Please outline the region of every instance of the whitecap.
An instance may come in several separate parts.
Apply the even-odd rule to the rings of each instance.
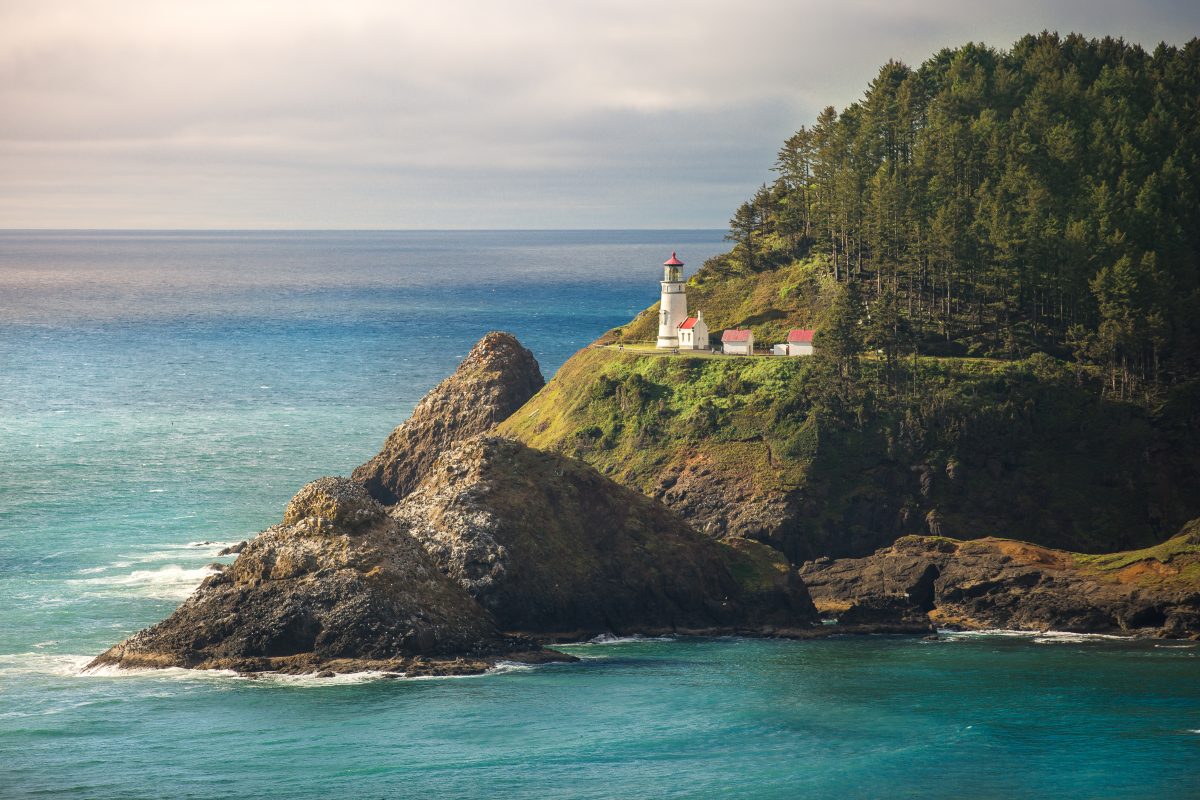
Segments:
[[[1130,640],[1129,636],[1089,633],[1082,633],[1059,631],[1047,631],[1033,638],[1033,642],[1039,644],[1066,644],[1092,642],[1110,640]]]
[[[148,489],[146,493],[164,493],[168,490],[161,488],[156,488],[152,489]]]
[[[195,568],[187,568],[177,565],[169,565],[157,569],[135,570],[128,574],[102,576],[68,581],[70,583],[98,587],[109,592],[134,595],[154,599],[181,600],[187,598],[198,585],[207,577],[217,572],[210,566]]]
[[[50,675],[62,677],[76,676],[92,660],[92,656],[72,654],[53,654],[33,651],[21,653],[0,654],[0,673],[7,675]]]
[[[87,664],[91,659],[73,673],[73,677],[88,678],[119,678],[123,679],[140,678],[149,678],[173,681],[186,680],[222,680],[231,678],[244,679],[245,676],[232,670],[200,670],[178,667],[156,668],[152,667],[142,668],[121,667],[113,664],[106,664],[88,668]]]
[[[941,636],[950,639],[962,639],[992,637],[1027,638],[1032,638],[1041,634],[1041,631],[1035,631],[1008,629],[953,630],[949,629],[938,629],[937,633]]]
[[[983,638],[1010,638],[1027,639],[1038,644],[1053,644],[1078,643],[1111,640],[1127,640],[1131,637],[1121,635],[1045,630],[987,629],[964,631],[938,629],[938,635],[949,640]]]
[[[652,642],[668,642],[675,641],[675,637],[670,636],[647,637],[640,635],[625,636],[623,637],[606,633],[601,634],[586,642],[575,643],[580,646],[585,645],[609,645]]]

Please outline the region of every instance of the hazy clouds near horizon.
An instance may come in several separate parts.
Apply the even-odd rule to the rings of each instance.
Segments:
[[[1046,29],[1123,37],[1152,49],[1161,39],[1179,45],[1200,32],[1200,6],[1183,2],[1128,3],[1103,0],[979,2],[742,0],[738,2],[604,0],[600,2],[444,0],[438,3],[280,0],[0,0],[0,227],[364,228],[723,227],[733,208],[763,181],[781,141],[825,106],[851,103],[889,57],[915,65],[938,49],[972,40],[1006,48],[1021,34]]]

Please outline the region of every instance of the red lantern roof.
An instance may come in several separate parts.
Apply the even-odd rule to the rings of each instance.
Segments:
[[[668,261],[664,262],[664,266],[683,266],[685,262],[679,261],[677,257],[675,252],[673,252],[671,257]]]

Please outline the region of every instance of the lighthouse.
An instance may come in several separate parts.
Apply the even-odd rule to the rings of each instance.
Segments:
[[[679,326],[688,318],[686,292],[681,270],[684,265],[673,252],[671,258],[663,264],[664,270],[661,285],[661,294],[657,348],[675,348],[679,346]]]

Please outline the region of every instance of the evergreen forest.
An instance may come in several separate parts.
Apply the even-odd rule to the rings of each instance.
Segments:
[[[818,335],[827,353],[852,355],[864,347],[887,355],[889,363],[910,354],[1021,358],[1040,351],[1067,360],[1094,375],[1109,397],[1144,401],[1161,395],[1166,388],[1200,375],[1200,42],[1146,50],[1118,39],[1044,33],[1022,37],[1007,52],[975,44],[940,51],[915,70],[894,60],[884,65],[861,99],[839,112],[831,106],[782,144],[770,181],[739,207],[730,222],[731,251],[705,264],[704,277],[750,275],[814,259],[841,293]]]

